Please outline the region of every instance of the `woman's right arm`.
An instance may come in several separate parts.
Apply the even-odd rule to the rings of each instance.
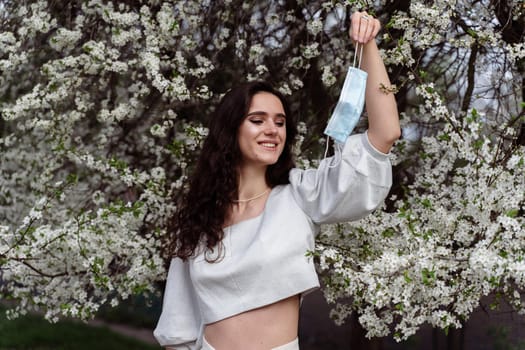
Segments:
[[[194,290],[189,273],[189,263],[183,261],[179,258],[174,258],[171,262],[167,278],[163,301],[162,312],[155,330],[154,335],[160,345],[172,350],[187,350],[194,349],[201,327],[201,317]]]

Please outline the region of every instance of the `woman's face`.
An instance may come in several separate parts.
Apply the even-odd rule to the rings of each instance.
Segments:
[[[271,93],[265,92],[260,92],[255,94],[252,98],[248,112],[239,128],[238,137],[238,141],[242,157],[241,165],[267,166],[276,163],[283,150],[286,139],[286,118],[283,106],[279,98]]]

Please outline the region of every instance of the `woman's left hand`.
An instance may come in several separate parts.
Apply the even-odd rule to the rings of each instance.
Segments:
[[[351,19],[351,25],[349,31],[349,35],[352,40],[356,43],[365,44],[374,39],[380,31],[381,27],[379,20],[364,12],[357,11],[352,14]]]

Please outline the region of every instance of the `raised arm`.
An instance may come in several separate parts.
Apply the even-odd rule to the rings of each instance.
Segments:
[[[400,136],[400,128],[397,107],[394,95],[388,89],[391,85],[387,72],[377,46],[375,39],[381,28],[380,22],[365,12],[355,12],[351,17],[351,26],[349,32],[350,37],[355,43],[364,44],[363,56],[361,66],[362,69],[368,73],[367,85],[366,89],[365,100],[369,123],[368,134],[369,141],[373,146],[384,153],[388,153],[393,144]]]

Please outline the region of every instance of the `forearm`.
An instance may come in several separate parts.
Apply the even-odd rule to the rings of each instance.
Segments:
[[[374,39],[364,45],[363,58],[361,68],[368,73],[367,83],[365,97],[367,111],[369,123],[368,134],[370,142],[380,151],[387,153],[400,135],[400,128],[397,107],[394,94],[380,87],[390,87],[391,85],[387,72]]]

